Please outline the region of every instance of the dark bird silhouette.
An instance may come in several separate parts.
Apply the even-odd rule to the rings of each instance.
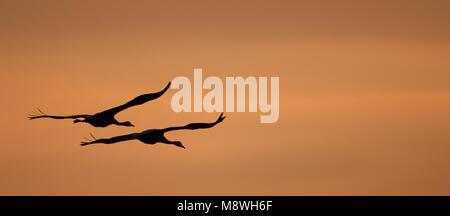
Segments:
[[[126,109],[134,106],[143,104],[147,102],[158,98],[166,92],[170,86],[171,82],[169,82],[165,88],[159,92],[141,95],[126,103],[122,105],[97,113],[93,115],[83,114],[79,115],[59,116],[47,115],[38,109],[39,113],[35,113],[31,115],[29,115],[29,119],[47,118],[58,119],[74,119],[73,123],[77,123],[81,122],[88,123],[95,127],[104,127],[108,126],[112,124],[131,127],[135,127],[130,121],[120,122],[115,119],[115,115],[120,112]]]
[[[163,129],[152,129],[144,131],[139,133],[135,133],[103,139],[96,139],[91,133],[91,135],[94,140],[90,140],[86,138],[89,142],[81,142],[81,146],[93,144],[111,144],[136,139],[144,143],[149,144],[154,144],[160,142],[160,143],[171,144],[180,147],[185,148],[180,141],[170,141],[163,135],[167,132],[175,130],[189,129],[190,130],[210,128],[223,121],[225,118],[222,113],[216,121],[212,123],[194,123],[188,124],[184,126],[178,127],[171,127]]]

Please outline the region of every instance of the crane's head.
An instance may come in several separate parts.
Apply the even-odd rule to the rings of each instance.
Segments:
[[[84,122],[84,121],[80,119],[76,119],[72,122],[75,123]]]
[[[173,141],[173,144],[176,146],[183,148],[186,148],[182,145],[181,141]]]
[[[120,125],[130,127],[135,127],[131,122],[127,121],[125,122],[121,122]]]

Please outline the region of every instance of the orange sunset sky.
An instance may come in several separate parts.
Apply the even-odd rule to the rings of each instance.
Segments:
[[[0,70],[1,86],[0,195],[450,195],[450,2],[445,0],[317,1],[112,1],[101,0],[85,1],[44,1],[1,0],[0,5]],[[91,132],[97,137],[108,137],[155,128],[214,121],[219,113],[174,113],[169,105],[176,90],[170,90],[159,99],[122,112],[116,116],[119,121],[133,121],[135,128],[112,126],[98,129],[86,124],[74,124],[69,120],[40,119],[31,121],[25,117],[38,107],[48,114],[60,115],[88,113],[92,114],[123,103],[140,94],[162,90],[167,82],[178,76],[185,76],[193,80],[193,68],[203,68],[203,76],[219,76],[224,82],[226,76],[280,76],[280,120],[273,124],[259,124],[260,113],[227,113],[224,122],[211,129],[167,133],[169,139],[182,141],[187,150],[163,144],[148,145],[135,141],[106,145],[79,146],[80,141]]]

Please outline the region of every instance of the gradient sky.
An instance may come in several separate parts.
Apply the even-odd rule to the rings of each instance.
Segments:
[[[450,195],[450,1],[221,1],[11,1],[0,1],[0,92],[2,99],[0,116],[2,136],[0,156],[0,195]],[[218,113],[174,113],[169,106],[174,90],[170,90],[159,99],[120,113],[116,119],[133,121],[137,128],[118,127],[94,128],[88,125],[73,125],[70,120],[29,120],[25,117],[37,107],[49,114],[67,114],[94,113],[120,104],[140,94],[159,90],[177,75],[192,78],[195,67],[204,68],[203,76],[260,76],[280,76],[280,118],[276,124],[259,124],[260,113],[225,113],[227,119],[216,127],[207,130],[170,132],[167,138],[184,141],[185,150],[164,144],[148,145],[136,141],[107,145],[79,146],[79,142],[91,132],[98,137],[107,137],[149,129],[215,120]]]

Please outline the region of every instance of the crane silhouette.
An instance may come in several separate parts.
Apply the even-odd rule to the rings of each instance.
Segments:
[[[171,84],[171,82],[169,82],[166,87],[162,90],[158,92],[141,95],[126,103],[122,105],[91,115],[87,114],[61,116],[47,115],[38,109],[39,113],[35,113],[29,116],[29,120],[41,118],[62,119],[74,119],[73,123],[78,123],[82,122],[87,123],[95,127],[105,127],[113,124],[117,125],[131,127],[135,127],[130,121],[120,122],[115,119],[115,115],[120,112],[126,109],[134,106],[143,104],[147,102],[158,98],[164,94],[167,91]]]
[[[176,127],[171,127],[163,129],[152,129],[144,131],[139,133],[134,133],[110,138],[96,139],[91,133],[91,137],[95,140],[89,140],[87,137],[88,142],[81,142],[81,146],[93,144],[111,144],[136,139],[144,143],[149,144],[154,144],[160,142],[160,143],[171,144],[180,147],[185,148],[180,141],[170,141],[163,135],[167,132],[177,130],[187,129],[191,130],[211,128],[224,120],[223,112],[215,122],[211,123],[191,123],[184,126]]]

